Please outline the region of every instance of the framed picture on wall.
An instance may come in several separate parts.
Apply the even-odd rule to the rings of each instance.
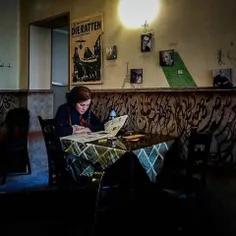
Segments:
[[[141,37],[141,52],[150,52],[152,49],[152,35],[151,33],[149,34],[142,34]]]
[[[114,46],[106,47],[106,59],[109,60],[116,60],[117,58],[117,46],[116,45],[112,45]]]
[[[232,68],[231,71],[232,87],[234,87],[235,89],[236,85],[236,68]]]
[[[102,82],[103,71],[102,58],[102,46],[103,24],[103,14],[98,14],[74,20],[70,24],[71,27],[70,34],[70,88],[77,85],[84,84],[101,84]]]
[[[168,50],[163,50],[159,52],[159,54],[160,66],[164,67],[165,66],[173,66],[174,64],[174,50],[172,49]]]
[[[130,72],[130,77],[131,75],[130,79],[130,83],[135,84],[139,84],[143,83],[143,69],[131,69]]]
[[[216,69],[214,70],[213,71],[213,86],[217,88],[231,88],[233,87],[232,80],[232,70],[230,69]]]

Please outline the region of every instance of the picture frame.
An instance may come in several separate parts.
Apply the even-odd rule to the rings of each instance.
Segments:
[[[103,29],[104,25],[103,18],[103,14],[98,14],[92,15],[73,20],[70,25],[70,77],[69,84],[70,88],[79,85],[98,84],[102,84],[103,72],[103,56],[102,51],[103,39]]]
[[[152,39],[153,35],[150,33],[146,33],[148,34],[141,34],[141,52],[151,52],[152,50]]]
[[[163,50],[159,51],[159,56],[160,66],[163,67],[173,66],[174,64],[174,50],[172,49],[168,49],[170,50]]]
[[[106,60],[116,60],[117,58],[117,45],[112,45],[114,46],[106,47]]]
[[[221,89],[227,88],[231,88],[233,87],[232,78],[232,69],[215,69],[212,71],[213,79],[213,87],[218,88],[223,88]]]
[[[143,69],[131,69],[130,72],[130,83],[133,84],[139,84],[143,83]]]

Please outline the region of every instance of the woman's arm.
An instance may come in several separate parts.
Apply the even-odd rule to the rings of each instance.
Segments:
[[[104,124],[92,111],[91,113],[90,122],[90,126],[88,128],[93,132],[101,131],[104,130]]]
[[[67,104],[62,104],[58,109],[55,118],[56,128],[57,132],[60,137],[71,135],[72,135],[74,131],[73,128],[70,123],[69,116],[69,112]]]

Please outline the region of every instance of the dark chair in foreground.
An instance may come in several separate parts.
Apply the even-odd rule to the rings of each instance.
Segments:
[[[38,116],[38,118],[41,128],[46,148],[48,159],[48,171],[49,175],[48,178],[49,182],[49,186],[60,183],[60,180],[66,181],[66,178],[68,178],[68,174],[65,168],[65,157],[60,144],[60,141],[55,132],[55,123],[54,119],[49,119],[45,120]]]
[[[91,199],[91,195],[93,195],[92,199],[94,199],[93,203],[89,203],[91,207],[94,203],[95,209],[92,214],[97,211],[98,211],[100,195],[101,194],[103,177],[104,177],[104,172],[95,170],[94,174],[92,178],[88,177],[82,177],[77,174],[78,170],[73,168],[73,162],[76,161],[82,166],[91,164],[84,160],[72,155],[64,152],[61,145],[60,139],[56,132],[55,123],[55,119],[42,119],[42,117],[38,116],[39,122],[40,123],[44,139],[48,157],[49,179],[49,185],[54,188],[63,190],[64,191],[68,191],[72,190],[81,193],[82,196],[85,192],[90,195],[87,199]],[[82,205],[87,205],[88,203],[83,202],[79,202],[75,206]]]
[[[162,194],[166,202],[166,209],[168,208],[171,213],[166,216],[168,220],[172,219],[177,228],[174,229],[188,230],[188,222],[192,222],[192,217],[191,212],[193,208],[197,209],[199,207],[203,204],[204,200],[207,178],[207,165],[210,154],[210,149],[212,138],[212,132],[199,133],[194,129],[193,129],[189,138],[188,149],[188,155],[186,160],[180,160],[176,159],[174,163],[176,167],[175,169],[172,164],[170,169],[166,166],[163,172],[160,176],[157,176],[157,184],[159,193]],[[171,163],[171,155],[169,161],[166,163]],[[172,155],[175,157],[175,154]]]
[[[131,185],[138,189],[140,185],[144,180],[148,182],[148,178],[145,172],[142,168],[137,158],[128,153],[124,155],[112,165],[107,168],[103,171],[100,166],[94,165],[95,171],[92,178],[79,176],[77,174],[79,169],[73,170],[72,162],[75,161],[80,162],[81,165],[90,165],[84,159],[65,153],[62,148],[60,140],[55,130],[54,119],[45,120],[40,117],[38,117],[40,123],[44,138],[48,156],[49,170],[49,184],[58,188],[63,189],[67,189],[69,188],[84,191],[90,188],[90,194],[95,192],[94,205],[95,205],[94,214],[93,231],[93,235],[104,235],[108,227],[115,227],[117,221],[114,221],[114,217],[118,217],[120,222],[121,220],[117,212],[127,215],[126,206],[129,206],[131,200],[130,187]],[[78,205],[85,205],[88,203],[82,202],[78,202]],[[135,180],[132,179],[135,173]],[[135,171],[131,173],[131,169]],[[111,223],[107,223],[110,219]],[[91,202],[90,206],[94,204]]]
[[[162,186],[163,190],[179,197],[189,198],[196,197],[203,192],[206,185],[207,165],[210,154],[210,149],[212,138],[212,132],[199,133],[194,129],[193,129],[190,136],[189,140],[188,149],[188,155],[186,160],[178,160],[180,162],[172,175],[167,176],[167,178],[160,179],[163,185]]]
[[[8,173],[15,173],[19,174],[24,173],[31,173],[31,169],[30,164],[28,152],[28,143],[29,121],[30,117],[28,109],[24,108],[17,108],[10,110],[7,114],[5,121],[6,128],[6,132],[4,138],[1,143],[1,150],[2,154],[1,155],[3,178],[2,183],[4,184],[6,181],[6,177]]]
[[[72,163],[75,161],[78,162],[78,166],[87,166],[91,164],[87,161],[79,158],[71,154],[65,153],[62,148],[60,139],[56,132],[55,123],[55,119],[42,119],[40,116],[38,117],[44,139],[48,158],[49,178],[49,185],[59,187],[67,187],[71,185],[74,186],[80,186],[90,184],[93,178],[78,176],[78,169],[75,170]],[[96,176],[98,177],[98,173],[96,172]],[[100,171],[98,172],[102,175]]]

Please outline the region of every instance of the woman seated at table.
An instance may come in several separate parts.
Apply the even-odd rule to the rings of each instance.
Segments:
[[[56,121],[56,128],[58,133],[60,137],[66,136],[74,134],[94,132],[104,130],[104,125],[95,115],[91,110],[91,93],[90,89],[84,86],[79,86],[72,89],[68,95],[67,99],[67,103],[63,104],[58,108],[55,119]]]

